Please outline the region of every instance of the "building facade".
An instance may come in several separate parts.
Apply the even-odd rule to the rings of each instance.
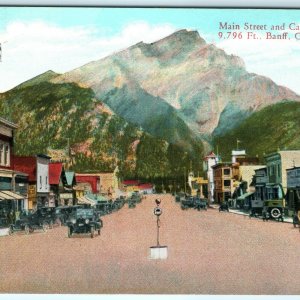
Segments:
[[[14,168],[16,171],[28,174],[28,209],[34,209],[45,206],[49,206],[49,196],[50,192],[49,175],[49,169],[50,157],[46,155],[40,154],[36,156],[14,156]]]
[[[231,196],[233,192],[233,183],[232,168],[232,164],[230,163],[219,163],[213,166],[212,167],[213,171],[214,183],[214,196],[215,202],[220,204],[221,203],[225,201],[228,201]]]
[[[287,189],[287,174],[286,170],[292,168],[296,165],[300,165],[300,150],[287,150],[285,151],[280,151],[266,155],[265,158],[267,169],[268,179],[269,183],[281,184],[285,193],[286,193]]]
[[[214,152],[210,152],[205,158],[204,156],[203,165],[203,169],[205,173],[206,171],[207,183],[208,197],[209,203],[213,203],[214,201],[214,193],[215,185],[214,176],[214,172],[212,167],[217,164],[219,160],[217,156],[217,155],[214,154]]]

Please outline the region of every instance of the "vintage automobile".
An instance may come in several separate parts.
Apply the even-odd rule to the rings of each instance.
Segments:
[[[229,205],[227,201],[221,203],[219,208],[219,212],[224,211],[230,212],[229,211]]]
[[[175,201],[177,202],[181,202],[181,200],[184,200],[186,196],[185,193],[181,192],[177,193],[179,194],[175,194]]]
[[[55,208],[55,216],[56,214],[57,221],[56,221],[58,225],[66,225],[66,223],[71,213],[73,213],[76,209],[80,207],[79,205],[75,205],[73,206],[59,206]]]
[[[136,204],[137,202],[135,197],[131,197],[127,200],[128,206],[128,208],[135,208],[136,206]]]
[[[112,200],[98,200],[95,207],[96,210],[101,216],[112,213],[113,209],[113,204]]]
[[[192,196],[188,196],[182,199],[181,200],[181,209],[183,210],[189,208],[193,208],[194,206],[194,198]]]
[[[282,184],[267,184],[266,189],[267,199],[264,200],[262,212],[262,217],[263,221],[269,220],[270,219],[274,219],[278,221],[282,221],[283,223],[284,217],[284,212],[285,202],[283,189],[281,185]]]
[[[118,197],[120,198],[115,199],[115,201],[113,201],[113,210],[115,211],[120,209],[124,206],[125,202],[124,198]]]
[[[250,200],[250,208],[249,217],[259,217],[257,216],[262,215],[263,205],[263,200],[257,199],[254,199]]]
[[[100,236],[100,231],[103,226],[103,223],[99,216],[99,215],[94,209],[90,208],[79,208],[71,214],[67,222],[68,230],[68,238],[72,237],[72,235],[76,233],[79,234],[90,234],[91,238],[94,238],[96,230]]]
[[[11,224],[10,229],[10,234],[11,234],[17,231],[23,231],[27,234],[34,232],[34,230],[43,230],[45,233],[49,227],[49,220],[45,220],[45,215],[42,214],[40,209],[32,213],[28,211],[28,213],[24,212],[21,214],[19,219],[13,224]]]
[[[208,203],[207,199],[196,197],[194,197],[194,208],[198,210],[199,211],[201,209],[207,210]]]
[[[284,207],[283,200],[273,199],[275,200],[265,200],[262,212],[262,219],[265,221],[271,219],[275,219],[275,220],[283,222],[284,218]]]
[[[56,212],[56,208],[54,207],[43,207],[38,209],[37,208],[37,213],[40,214],[41,218],[45,220],[45,221],[49,226],[49,228],[53,228],[53,225],[61,225],[60,219],[57,217]]]
[[[136,203],[140,203],[142,200],[142,198],[140,194],[138,193],[140,192],[134,191],[131,196],[131,197]]]

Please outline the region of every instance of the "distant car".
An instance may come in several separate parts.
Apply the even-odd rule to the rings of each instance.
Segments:
[[[112,200],[101,200],[97,201],[95,208],[98,213],[103,216],[103,215],[110,214],[113,210],[114,209]]]
[[[228,202],[224,201],[226,202],[223,202],[221,203],[219,208],[219,212],[224,211],[230,212],[229,211],[229,206]]]
[[[207,210],[208,203],[207,199],[204,198],[194,197],[194,208],[199,210],[202,209]]]
[[[181,199],[181,209],[183,210],[185,209],[194,207],[194,198],[192,196],[188,196],[183,199]]]
[[[103,223],[99,216],[99,215],[94,209],[90,208],[78,208],[76,211],[71,214],[68,221],[67,220],[68,231],[68,235],[69,239],[74,233],[81,234],[90,234],[91,238],[94,238],[96,230],[100,236],[100,231],[103,226]]]

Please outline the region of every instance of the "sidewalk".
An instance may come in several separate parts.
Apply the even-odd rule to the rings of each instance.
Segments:
[[[230,208],[228,212],[240,215],[249,216],[249,213],[236,209],[235,209]],[[287,223],[293,223],[293,219],[290,217],[284,217],[284,222]],[[219,205],[215,204],[211,204],[210,207],[214,209],[218,209],[219,207]],[[257,218],[262,219],[262,217],[260,216]]]

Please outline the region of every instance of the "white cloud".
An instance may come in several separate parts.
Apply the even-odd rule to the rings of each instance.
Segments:
[[[245,61],[247,70],[251,72],[266,76],[270,78],[278,84],[285,86],[300,94],[300,87],[299,83],[300,73],[300,40],[296,40],[294,37],[295,32],[290,32],[291,40],[266,40],[264,35],[260,35],[261,39],[254,40],[240,39],[233,39],[223,40],[216,45],[224,50],[229,54],[234,54],[240,56]]]
[[[119,34],[109,37],[102,37],[94,27],[79,27],[65,28],[39,21],[34,22],[11,22],[0,34],[0,41],[8,41],[2,45],[2,61],[0,64],[0,91],[4,91],[9,89],[20,83],[48,70],[52,70],[59,73],[62,73],[87,63],[104,57],[112,53],[125,48],[141,41],[148,42],[152,42],[168,35],[177,30],[172,25],[166,24],[153,26],[145,22],[139,22],[130,24],[124,27]]]

